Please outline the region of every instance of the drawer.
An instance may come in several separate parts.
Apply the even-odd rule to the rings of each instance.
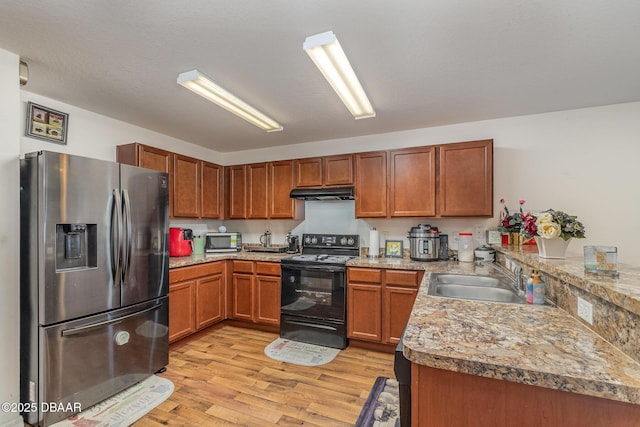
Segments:
[[[423,271],[405,270],[385,270],[385,284],[388,285],[400,286],[413,287],[418,287],[424,273]]]
[[[348,282],[369,283],[376,283],[380,284],[382,280],[382,270],[378,269],[367,268],[363,268],[350,267],[348,270]]]
[[[215,262],[200,264],[192,266],[175,268],[169,271],[169,283],[174,283],[192,279],[200,277],[218,274],[224,272],[225,261],[217,261]]]
[[[256,274],[260,275],[275,276],[280,276],[281,272],[280,265],[279,263],[269,262],[256,262]]]
[[[238,260],[233,260],[233,272],[236,273],[248,273],[253,274],[254,270],[254,262],[252,261]]]

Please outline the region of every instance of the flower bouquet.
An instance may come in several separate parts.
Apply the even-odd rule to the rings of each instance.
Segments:
[[[500,226],[500,231],[509,233],[514,232],[519,232],[523,228],[525,213],[524,215],[522,206],[527,202],[523,199],[519,200],[519,212],[511,214],[505,203],[505,199],[500,199],[500,202],[503,206],[503,212],[501,213]]]
[[[534,238],[538,246],[540,256],[544,258],[563,258],[569,243],[572,238],[585,238],[585,229],[583,224],[577,220],[577,216],[570,215],[565,212],[549,209],[537,215],[528,213],[523,219],[524,223],[523,232],[526,237]]]
[[[583,224],[577,220],[577,216],[567,214],[561,211],[557,211],[552,209],[549,209],[537,215],[538,216],[528,213],[523,217],[525,235],[528,237],[540,237],[546,239],[550,239],[559,237],[566,241],[572,238],[585,238],[585,229]]]
[[[525,218],[531,214],[523,212],[523,205],[527,202],[523,199],[519,199],[519,212],[511,213],[505,203],[505,199],[500,199],[500,202],[503,206],[503,211],[501,214],[499,230],[503,233],[503,244],[511,244],[515,245],[524,244],[533,244],[534,242],[532,238],[524,239],[520,239],[523,232]]]

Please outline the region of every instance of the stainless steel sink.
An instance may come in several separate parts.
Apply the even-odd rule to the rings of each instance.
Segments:
[[[429,295],[449,298],[488,301],[505,303],[526,304],[526,297],[517,291],[512,279],[507,277],[469,275],[465,274],[437,273],[432,273],[430,279],[428,290]]]

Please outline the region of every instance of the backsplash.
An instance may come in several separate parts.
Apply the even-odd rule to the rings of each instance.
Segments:
[[[417,224],[429,224],[439,228],[440,232],[449,235],[449,243],[450,249],[457,249],[456,235],[460,232],[470,232],[481,235],[476,238],[474,244],[478,246],[484,243],[485,230],[496,226],[496,221],[491,218],[402,218],[359,219],[355,218],[355,202],[351,200],[344,201],[305,201],[305,220],[234,220],[212,221],[172,220],[171,226],[186,228],[191,228],[196,236],[211,231],[216,231],[220,225],[224,225],[228,231],[237,231],[243,233],[243,243],[258,243],[260,236],[267,230],[272,232],[272,243],[281,243],[285,241],[285,236],[290,232],[301,237],[304,233],[320,233],[355,234],[359,235],[361,251],[369,248],[369,231],[375,227],[379,232],[380,251],[384,248],[385,240],[402,240],[405,252],[409,249],[408,231]]]

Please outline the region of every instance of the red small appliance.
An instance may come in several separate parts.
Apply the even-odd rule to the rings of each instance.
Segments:
[[[184,229],[171,227],[169,230],[169,253],[170,257],[178,257],[191,255],[193,250],[193,234],[191,229]]]

